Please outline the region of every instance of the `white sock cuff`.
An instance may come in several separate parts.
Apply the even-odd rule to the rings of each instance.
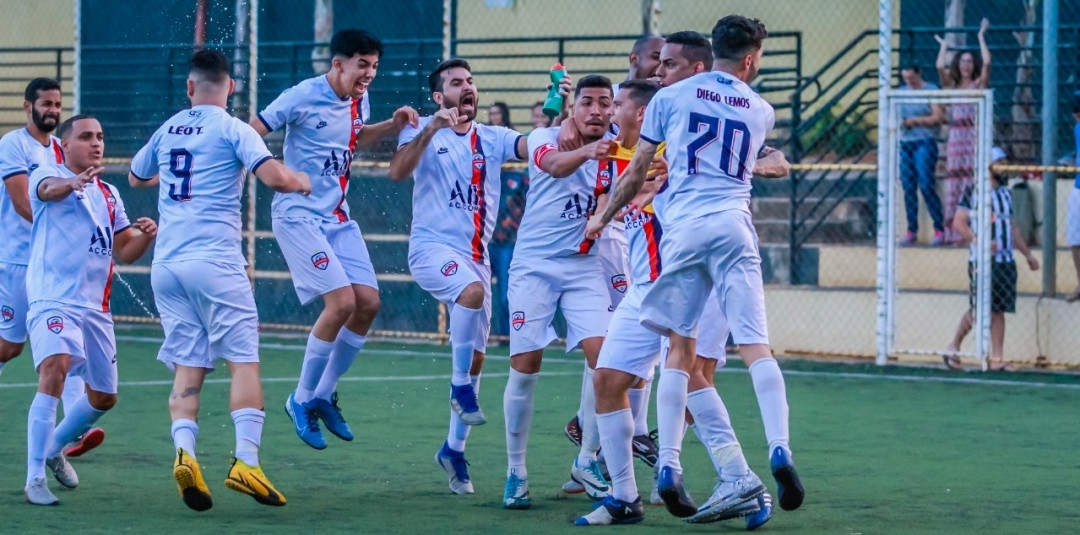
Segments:
[[[177,429],[190,429],[193,433],[198,434],[198,423],[193,420],[182,418],[173,421],[172,423],[171,430],[174,434]]]
[[[317,354],[328,356],[332,351],[334,343],[332,342],[324,341],[318,338],[312,333],[308,336],[307,346],[307,350],[315,352]]]
[[[701,389],[689,392],[687,397],[688,399],[703,396],[709,394],[710,392],[717,393],[715,387],[706,387]]]
[[[754,369],[763,366],[780,368],[779,367],[778,363],[774,357],[768,357],[757,360],[748,367],[748,372],[753,373]],[[771,363],[771,366],[770,366],[766,363]]]
[[[363,349],[366,342],[366,336],[361,335],[354,332],[345,327],[342,327],[337,336],[337,342],[341,342],[358,351]]]
[[[532,374],[528,374],[520,372],[511,368],[509,372],[508,382],[509,381],[522,386],[528,386],[530,387],[535,384],[536,380],[538,379],[539,373]]]
[[[608,413],[597,413],[597,420],[603,419],[606,420],[616,418],[622,418],[623,413],[630,413],[631,409],[627,408],[625,409],[621,409]]]
[[[680,369],[676,368],[665,368],[661,374],[668,374],[679,375],[683,377],[687,382],[689,379],[689,373]]]
[[[232,420],[236,423],[244,421],[249,421],[261,423],[265,421],[265,413],[263,410],[252,408],[242,408],[231,412]]]
[[[31,405],[55,412],[59,404],[60,399],[41,392],[37,392]]]

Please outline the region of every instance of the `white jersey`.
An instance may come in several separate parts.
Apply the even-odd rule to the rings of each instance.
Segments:
[[[588,160],[570,175],[563,178],[555,178],[540,169],[538,163],[547,155],[558,150],[557,139],[560,127],[537,128],[528,137],[530,183],[526,199],[526,206],[518,232],[514,253],[514,257],[551,258],[593,253],[594,240],[584,238],[584,230],[590,213],[595,210],[598,196],[610,191],[617,174],[615,160]],[[606,134],[605,139],[612,138],[611,134]]]
[[[366,118],[364,110],[367,99],[339,98],[332,88],[325,74],[303,81],[284,92],[257,116],[270,131],[285,127],[284,161],[290,168],[307,173],[311,180],[312,190],[310,196],[294,193],[275,193],[272,204],[272,217],[311,217],[329,221],[343,222],[349,219],[349,208],[345,198],[358,135],[364,126]]]
[[[763,147],[767,133],[774,127],[775,116],[772,106],[745,84],[727,73],[712,71],[699,74],[658,91],[647,107],[641,131],[641,138],[653,143],[666,141],[669,166],[669,180],[654,202],[658,217],[666,227],[711,213],[734,209],[749,211],[751,179],[758,154]]]
[[[424,151],[414,172],[413,209],[410,242],[422,241],[433,242],[445,245],[478,263],[489,264],[487,250],[498,212],[501,190],[501,165],[507,161],[522,159],[516,149],[521,134],[505,127],[484,125],[473,122],[469,132],[460,134],[447,127],[437,131]],[[399,147],[411,142],[433,118],[424,116],[417,127],[407,126],[399,135]]]
[[[245,178],[244,167],[253,172],[272,157],[263,140],[251,126],[229,115],[224,108],[212,105],[202,105],[177,113],[158,129],[131,161],[131,174],[146,180],[158,174],[160,181],[158,207],[160,220],[154,255],[154,263],[199,259],[230,264],[247,265],[241,250],[241,196]]]
[[[24,174],[28,176],[40,166],[51,164],[61,164],[65,161],[59,138],[51,136],[49,144],[44,146],[31,136],[26,128],[20,128],[4,135],[0,140],[0,175],[4,182],[15,175]],[[4,237],[3,243],[0,247],[0,262],[21,265],[27,265],[29,257],[29,247],[31,223],[22,218],[16,211],[10,196],[4,185],[0,183],[0,225],[3,229]]]
[[[38,196],[38,185],[49,177],[69,178],[77,174],[63,165],[45,165],[32,172],[29,179],[29,195],[33,209],[34,220],[31,233],[31,249],[28,267],[27,287],[28,301],[32,308],[35,302],[47,301],[88,308],[108,312],[113,270],[113,236],[131,226],[115,186],[98,180],[88,183],[83,191],[72,193],[60,201],[44,202]]]

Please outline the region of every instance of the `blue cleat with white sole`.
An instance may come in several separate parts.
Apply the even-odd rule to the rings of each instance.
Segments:
[[[354,436],[348,424],[342,415],[338,403],[338,397],[335,391],[330,400],[315,398],[310,401],[317,416],[325,425],[327,430],[332,434],[345,441],[352,441]]]
[[[319,427],[317,411],[311,402],[303,403],[296,402],[291,392],[285,404],[285,410],[293,423],[295,432],[304,443],[317,450],[321,450],[327,448],[327,443]]]
[[[777,483],[777,492],[780,507],[784,510],[791,511],[798,509],[804,500],[805,492],[791,458],[791,454],[787,449],[778,446],[772,450],[770,462],[771,471]]]
[[[479,406],[476,392],[471,383],[463,385],[451,385],[450,406],[457,414],[463,423],[472,426],[482,425],[486,423],[486,418]]]
[[[505,483],[503,503],[505,508],[515,510],[531,508],[531,501],[527,479],[521,478],[512,470]]]
[[[435,457],[436,462],[443,468],[447,475],[449,480],[449,488],[456,494],[473,494],[475,491],[468,472],[468,463],[464,456],[464,452],[453,451],[445,441],[443,445],[437,453]]]

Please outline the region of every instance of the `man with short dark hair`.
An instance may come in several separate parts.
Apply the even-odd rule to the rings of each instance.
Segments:
[[[26,280],[29,309],[27,325],[33,351],[34,367],[38,374],[38,389],[29,409],[27,435],[27,478],[24,490],[27,503],[38,505],[56,505],[58,500],[47,487],[44,468],[48,467],[62,486],[74,489],[80,480],[62,451],[64,444],[87,432],[117,401],[116,347],[110,303],[114,258],[129,264],[140,258],[153,242],[157,229],[155,222],[146,217],[130,222],[116,188],[97,177],[103,172],[104,136],[100,123],[90,114],[72,117],[60,125],[59,131],[67,158],[66,163],[44,164],[29,174],[29,195],[33,210],[28,271],[35,274]],[[54,429],[57,405],[69,371],[82,377],[88,389],[73,406],[65,406],[64,418]]]
[[[487,423],[478,403],[479,382],[490,329],[492,300],[490,256],[487,248],[495,223],[501,191],[501,167],[506,161],[522,159],[527,152],[526,137],[505,127],[480,124],[475,121],[478,94],[469,62],[455,57],[440,63],[429,76],[429,90],[439,109],[433,116],[421,118],[417,127],[408,126],[399,134],[398,149],[390,163],[389,176],[395,181],[414,176],[413,215],[409,244],[409,269],[417,283],[448,308],[452,359],[450,431],[435,459],[447,473],[450,489],[457,494],[472,494],[474,490],[467,468],[464,452],[470,426]]]
[[[906,246],[918,243],[918,199],[917,190],[921,191],[934,228],[931,245],[943,245],[945,236],[941,201],[936,189],[935,176],[938,154],[935,128],[945,120],[943,107],[923,103],[903,104],[899,111],[901,121],[900,150],[900,167],[907,223],[907,232],[901,243]],[[934,90],[940,87],[923,79],[921,69],[918,64],[909,64],[900,69],[904,83],[898,90]]]
[[[399,133],[407,124],[417,125],[418,113],[409,106],[399,108],[389,120],[367,126],[362,111],[369,87],[377,72],[382,52],[382,42],[364,30],[348,29],[337,32],[329,43],[332,60],[328,73],[302,82],[284,92],[250,122],[261,136],[285,126],[284,159],[289,167],[306,173],[312,178],[312,191],[309,196],[276,192],[272,205],[273,230],[289,268],[297,294],[304,306],[321,298],[325,304],[309,335],[297,389],[284,402],[299,438],[314,449],[328,447],[319,425],[320,419],[336,437],[350,442],[354,437],[337,404],[336,390],[339,379],[347,371],[366,342],[366,335],[381,305],[376,276],[359,226],[350,217],[346,197],[355,150]]]
[[[692,76],[711,69],[713,61],[713,55],[709,41],[704,35],[694,31],[680,31],[667,36],[660,53],[660,62],[656,72],[662,86],[669,86]]]

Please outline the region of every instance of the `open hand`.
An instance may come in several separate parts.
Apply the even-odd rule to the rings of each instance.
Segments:
[[[392,118],[393,119],[393,123],[398,130],[403,129],[407,124],[417,128],[419,122],[419,114],[415,109],[409,106],[403,106],[395,111]]]
[[[141,217],[136,220],[132,226],[140,231],[142,234],[150,236],[152,238],[156,236],[158,229],[156,222],[150,218],[146,217]]]

